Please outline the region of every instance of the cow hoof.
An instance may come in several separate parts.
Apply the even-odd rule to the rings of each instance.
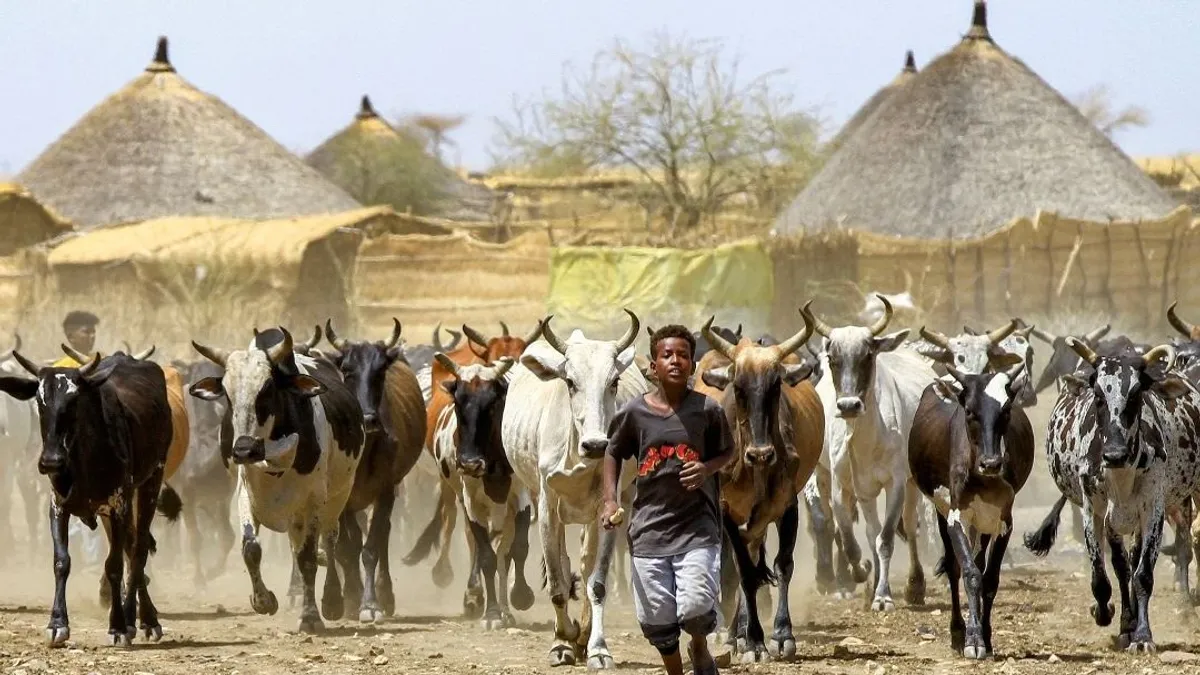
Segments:
[[[767,644],[769,652],[773,657],[781,659],[790,659],[796,657],[797,649],[795,640],[791,638],[786,638],[781,641],[773,639]]]
[[[890,598],[875,598],[871,606],[871,610],[874,611],[890,612],[895,610],[895,606],[894,601]]]
[[[328,567],[328,559],[327,555],[325,551],[320,548],[317,552],[317,562],[318,566],[323,567]]]
[[[603,653],[593,655],[588,658],[587,666],[589,670],[609,670],[615,668],[615,661],[611,655]]]
[[[62,627],[49,628],[45,631],[48,642],[51,647],[56,647],[64,645],[70,638],[70,630],[68,626],[60,626]]]
[[[1151,640],[1144,641],[1134,641],[1127,647],[1127,651],[1133,653],[1147,653],[1147,654],[1156,652],[1156,644]]]
[[[983,645],[968,645],[963,650],[963,656],[968,659],[975,660],[981,660],[985,659],[989,656],[988,651]]]
[[[159,626],[143,626],[143,632],[144,638],[148,641],[157,643],[163,638],[163,629]]]
[[[561,644],[553,646],[549,653],[549,659],[551,667],[566,666],[571,666],[575,665],[576,661],[575,651],[572,645]]]
[[[535,601],[534,591],[526,584],[514,586],[510,595],[510,602],[513,608],[519,611],[525,611],[531,608]]]
[[[1096,602],[1091,606],[1090,611],[1097,625],[1101,627],[1106,627],[1110,625],[1113,619],[1115,610],[1113,603],[1109,602],[1103,611]]]
[[[322,620],[318,617],[301,618],[298,627],[298,632],[304,634],[320,634],[325,630],[325,626]]]
[[[271,590],[262,595],[252,594],[251,599],[251,605],[253,610],[258,614],[274,615],[278,610],[278,602],[275,594]]]
[[[326,619],[336,621],[343,618],[345,611],[345,604],[341,596],[335,597],[323,597],[321,605],[321,615]]]
[[[860,565],[852,569],[852,578],[855,583],[858,584],[866,583],[868,580],[872,571],[872,563],[869,561],[863,561]]]
[[[435,584],[439,588],[447,588],[453,582],[454,576],[453,571],[448,563],[444,564],[440,562],[434,565],[432,572],[432,578]]]
[[[126,648],[130,647],[132,643],[132,639],[130,635],[123,631],[110,630],[108,643],[110,646]]]
[[[463,612],[465,617],[469,619],[477,619],[483,616],[485,608],[485,599],[482,590],[477,588],[469,588],[464,592],[463,599]]]
[[[743,664],[767,663],[771,660],[770,654],[765,647],[760,645],[752,649],[747,650],[742,654],[741,659]]]
[[[840,589],[834,593],[834,597],[839,600],[849,600],[853,599],[855,595],[855,591],[852,589]]]
[[[384,615],[383,611],[377,608],[367,608],[360,611],[359,619],[360,623],[371,624],[382,621],[385,615]]]

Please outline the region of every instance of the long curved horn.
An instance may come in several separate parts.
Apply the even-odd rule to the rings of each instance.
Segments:
[[[11,351],[19,351],[21,348],[23,343],[19,333],[14,332],[14,345]]]
[[[945,367],[948,373],[962,386],[966,386],[967,382],[966,376],[951,365],[946,365]]]
[[[1017,322],[1014,318],[1006,325],[996,329],[988,333],[987,336],[992,345],[998,344],[1012,334],[1017,328]]]
[[[41,368],[20,354],[18,350],[13,350],[12,354],[12,358],[18,362],[26,371],[36,377],[40,377]]]
[[[1058,337],[1043,330],[1033,327],[1031,330],[1031,334],[1038,339],[1048,344],[1054,344]]]
[[[1200,331],[1200,327],[1190,324],[1178,316],[1176,312],[1177,302],[1171,305],[1167,311],[1167,317],[1170,324],[1179,332],[1190,340],[1195,339],[1195,337]]]
[[[91,374],[98,366],[101,360],[101,355],[97,352],[79,367],[78,372],[79,376],[85,377]]]
[[[502,329],[502,337],[510,337],[510,331],[508,325],[504,321],[500,321],[499,323]]]
[[[715,319],[715,315],[710,317],[701,329],[701,333],[704,338],[712,348],[730,361],[734,361],[734,354],[735,346],[730,343],[714,331],[712,329],[712,325]]]
[[[338,337],[333,328],[331,323],[331,319],[327,319],[325,327],[325,336],[333,347],[339,351],[344,351],[348,345],[347,339]]]
[[[948,337],[934,330],[922,326],[919,331],[922,338],[936,346],[946,350],[951,350]]]
[[[385,343],[385,348],[390,350],[400,344],[402,332],[402,324],[393,316],[393,321],[394,323],[392,335],[387,343]]]
[[[1142,357],[1145,365],[1149,365],[1161,358],[1164,362],[1165,370],[1171,370],[1174,366],[1178,356],[1175,348],[1170,345],[1165,344],[1157,346],[1145,353]]]
[[[630,327],[618,343],[617,350],[618,354],[629,348],[634,342],[640,330],[640,321],[636,314],[627,308],[623,308],[630,318],[631,322]]]
[[[738,339],[740,341],[743,336],[743,324],[739,323],[736,330],[733,332]]]
[[[192,343],[193,348],[201,355],[222,368],[226,367],[226,363],[229,356],[228,352],[218,348],[205,346],[193,340]]]
[[[552,330],[550,324],[553,315],[549,315],[542,320],[542,335],[553,348],[561,354],[566,355],[567,346]]]
[[[872,336],[876,337],[882,334],[892,319],[894,311],[890,302],[887,298],[880,294],[875,294],[878,299],[884,304],[884,314],[870,329]]]
[[[795,352],[809,340],[813,333],[813,326],[808,317],[801,315],[805,322],[805,327],[800,331],[790,337],[778,346],[781,356],[785,357]]]
[[[463,335],[459,332],[451,329],[446,329],[446,332],[450,334],[452,338],[451,343],[447,346],[447,350],[452,351],[458,347],[460,343]]]
[[[505,356],[498,359],[494,367],[494,375],[495,379],[499,380],[504,377],[515,363],[515,362],[512,358]]]
[[[537,340],[542,335],[544,327],[543,323],[540,319],[534,329],[524,338],[524,343],[527,345],[531,344]]]
[[[126,354],[132,354],[133,352],[132,348],[129,342],[125,341],[121,341],[123,346]],[[84,363],[81,360],[80,363]]]
[[[1083,339],[1090,345],[1094,345],[1095,344],[1108,333],[1111,328],[1111,324],[1106,324],[1085,335]]]
[[[462,329],[464,335],[466,335],[469,340],[483,347],[487,347],[491,339],[465,324],[463,324]]]
[[[300,346],[301,353],[306,353],[318,345],[322,338],[322,333],[319,325],[314,325],[314,333],[310,340]]]
[[[459,377],[459,365],[444,353],[438,352],[433,356],[439,363],[457,378]]]
[[[1090,365],[1094,365],[1098,357],[1094,350],[1084,341],[1071,337],[1067,337],[1066,343],[1077,355]]]
[[[156,350],[156,345],[151,345],[151,346],[139,353],[133,355],[132,358],[140,361],[145,360],[151,356]]]
[[[436,351],[442,352],[449,351],[441,344],[440,335],[442,328],[442,323],[439,321],[435,326],[432,337],[432,345]]]
[[[65,344],[60,344],[60,347],[63,352],[72,359],[81,365],[87,362],[89,356]]]
[[[833,328],[815,316],[811,311],[812,299],[801,308],[801,313],[813,326],[815,331],[823,337],[829,338]]]
[[[294,343],[293,338],[289,331],[281,326],[279,329],[283,334],[283,338],[281,342],[267,349],[266,354],[269,361],[273,364],[277,364],[294,351]]]

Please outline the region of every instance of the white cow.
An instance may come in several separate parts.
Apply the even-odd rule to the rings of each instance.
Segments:
[[[41,452],[40,422],[34,400],[22,401],[10,396],[2,396],[0,403],[0,454],[5,464],[3,483],[9,495],[19,493],[22,498],[29,540],[28,551],[32,559],[44,527],[42,523],[49,505],[49,496],[43,488],[45,481],[36,480],[36,461]],[[14,502],[11,498],[0,501],[0,558],[15,550],[10,510]],[[23,376],[26,372],[11,359],[13,351],[20,348],[19,336],[13,349],[0,354],[0,373]]]
[[[207,401],[226,397],[230,405],[233,437],[231,459],[237,467],[236,499],[243,536],[243,556],[252,584],[251,605],[258,614],[274,614],[278,607],[276,596],[263,583],[260,570],[262,551],[258,538],[260,525],[289,535],[294,563],[304,581],[300,632],[318,632],[324,628],[321,616],[337,621],[344,612],[342,590],[330,555],[320,613],[314,599],[318,542],[324,538],[327,551],[332,552],[339,521],[351,491],[364,440],[363,415],[355,397],[343,384],[339,376],[320,366],[316,360],[294,353],[292,336],[283,328],[259,332],[248,348],[230,353],[193,343],[198,353],[226,369],[222,377],[208,377],[190,386],[191,394]]]
[[[912,604],[924,603],[925,582],[919,554],[918,525],[919,492],[912,483],[908,462],[908,437],[922,393],[938,376],[922,356],[902,346],[908,334],[908,329],[882,336],[892,315],[891,303],[881,297],[886,312],[873,326],[833,328],[813,316],[807,304],[802,311],[818,332],[827,339],[826,352],[822,359],[827,374],[816,387],[825,409],[833,511],[842,544],[856,580],[867,576],[856,557],[858,546],[853,535],[854,499],[864,516],[877,580],[871,606],[876,611],[894,610],[895,605],[891,595],[889,575],[897,525],[903,509],[910,555],[910,574],[905,598]],[[876,501],[881,492],[886,492],[886,510],[881,524]]]
[[[531,492],[537,505],[547,585],[555,612],[555,644],[550,651],[551,665],[574,665],[586,644],[587,663],[590,668],[610,668],[615,665],[604,638],[603,613],[607,574],[617,535],[616,530],[604,531],[598,526],[601,503],[601,469],[607,445],[607,428],[618,407],[649,390],[647,381],[637,368],[631,368],[636,350],[631,346],[639,332],[639,319],[626,309],[633,323],[627,333],[617,342],[590,340],[577,330],[564,342],[551,331],[549,316],[544,323],[543,340],[530,344],[510,375],[508,400],[501,428],[504,448],[517,477]],[[584,525],[584,540],[580,567],[585,579],[589,603],[581,609],[582,625],[568,617],[568,600],[576,595],[565,538],[565,524]],[[622,491],[633,482],[633,472],[622,472]]]

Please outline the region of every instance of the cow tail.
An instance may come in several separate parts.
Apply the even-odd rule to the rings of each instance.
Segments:
[[[444,523],[445,509],[445,501],[441,497],[441,490],[445,489],[443,485],[439,485],[439,492],[435,508],[430,521],[425,527],[410,552],[402,560],[403,564],[409,566],[422,562],[431,554],[434,549],[440,546],[440,537]]]
[[[898,518],[897,524],[896,533],[901,541],[907,543],[909,539],[905,521],[903,515]]]
[[[946,556],[943,554],[938,560],[933,569],[934,577],[941,577],[945,576],[946,572]]]
[[[1063,494],[1055,503],[1039,527],[1032,532],[1026,533],[1024,540],[1025,547],[1038,557],[1043,557],[1048,554],[1055,541],[1062,511],[1067,501],[1067,497]]]
[[[157,510],[159,514],[165,517],[168,521],[173,523],[179,520],[183,507],[183,503],[177,491],[171,486],[164,482],[159,494],[157,504]]]

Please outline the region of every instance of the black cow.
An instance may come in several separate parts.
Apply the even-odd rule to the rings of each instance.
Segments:
[[[414,372],[418,372],[431,366],[435,353],[452,351],[457,348],[462,338],[462,333],[450,329],[446,329],[453,339],[449,345],[442,345],[440,335],[443,330],[439,321],[433,332],[431,345],[406,345],[402,346],[403,356]]]
[[[109,634],[112,644],[128,646],[137,631],[137,619],[148,640],[161,640],[162,630],[145,582],[145,565],[155,546],[150,530],[163,481],[163,467],[173,435],[164,375],[158,365],[120,353],[101,359],[98,353],[80,368],[40,367],[14,351],[13,356],[36,380],[7,376],[0,377],[0,390],[22,401],[37,397],[43,447],[37,469],[49,479],[53,495],[49,514],[54,551],[55,595],[46,635],[53,646],[63,645],[70,636],[65,590],[71,566],[68,548],[68,523],[73,515],[94,530],[100,517],[108,536],[110,547],[104,570],[110,589]],[[123,602],[119,602],[126,561],[131,568]]]

